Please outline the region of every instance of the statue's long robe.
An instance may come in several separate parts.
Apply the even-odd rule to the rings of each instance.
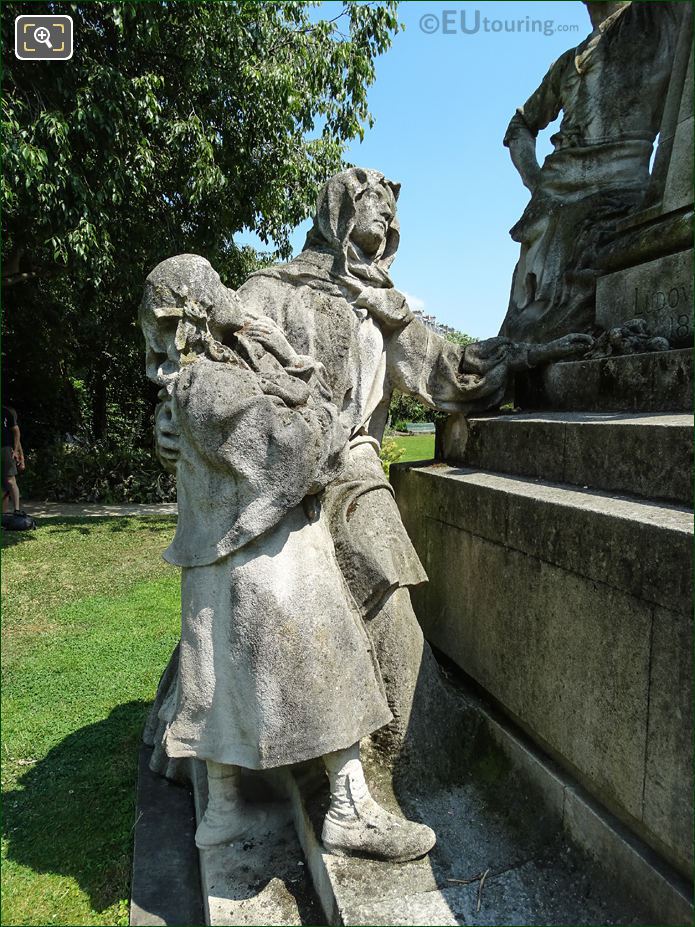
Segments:
[[[362,618],[336,561],[325,512],[311,506],[312,492],[334,479],[342,466],[347,435],[338,420],[337,409],[317,391],[305,401],[287,403],[277,395],[281,372],[261,387],[256,372],[201,358],[180,373],[172,399],[181,436],[178,466],[179,518],[176,537],[164,556],[182,568],[182,627],[176,679],[159,711],[160,741],[169,758],[191,757],[259,769],[294,763],[348,747],[389,722],[392,717]]]

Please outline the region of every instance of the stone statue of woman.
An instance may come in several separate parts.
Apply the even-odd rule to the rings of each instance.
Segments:
[[[179,256],[157,267],[148,279],[141,317],[148,343],[149,375],[165,387],[158,416],[160,456],[176,461],[179,509],[176,538],[165,556],[182,567],[182,637],[179,652],[163,677],[147,736],[171,759],[193,757],[207,762],[210,801],[195,838],[200,847],[234,841],[254,822],[239,790],[240,768],[265,770],[322,757],[330,780],[331,799],[322,832],[324,847],[332,853],[361,853],[382,859],[408,860],[429,852],[436,838],[430,828],[389,814],[371,798],[360,759],[359,739],[376,733],[386,749],[403,746],[413,722],[416,690],[436,686],[436,668],[412,611],[408,588],[426,581],[426,574],[406,533],[378,455],[392,388],[398,388],[441,410],[467,412],[496,406],[503,399],[510,371],[585,351],[592,339],[571,335],[549,345],[516,345],[502,337],[460,348],[437,336],[416,319],[388,275],[399,241],[396,205],[399,188],[376,171],[353,168],[330,179],[321,194],[314,224],[302,253],[291,263],[255,273],[234,295],[201,257]],[[162,320],[175,319],[167,334]]]

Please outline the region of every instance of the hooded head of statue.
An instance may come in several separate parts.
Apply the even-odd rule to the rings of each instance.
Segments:
[[[361,168],[351,168],[330,178],[320,192],[313,226],[309,232],[304,247],[304,251],[317,251],[333,256],[332,274],[342,278],[356,277],[372,286],[393,286],[387,271],[395,257],[399,242],[399,226],[396,214],[396,206],[401,184],[391,182],[378,171]]]

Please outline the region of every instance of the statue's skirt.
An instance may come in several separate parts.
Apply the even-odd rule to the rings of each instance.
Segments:
[[[362,618],[338,566],[324,510],[320,507],[311,515],[303,504],[291,511],[276,528],[216,564],[182,569],[182,631],[177,678],[158,715],[166,723],[162,745],[170,758],[191,756],[258,770],[295,763],[348,747],[389,722],[392,717]]]

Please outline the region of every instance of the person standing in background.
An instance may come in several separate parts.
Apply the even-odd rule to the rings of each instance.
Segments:
[[[25,468],[24,457],[21,441],[21,435],[16,411],[10,406],[2,405],[1,437],[2,445],[2,463],[3,513],[8,510],[7,505],[10,501],[15,514],[22,514],[20,507],[20,494],[16,479],[18,472],[22,472]]]

